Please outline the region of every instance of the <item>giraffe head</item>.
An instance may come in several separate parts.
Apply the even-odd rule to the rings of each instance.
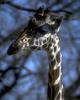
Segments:
[[[46,33],[51,33],[49,32],[53,33],[53,34],[58,32],[62,21],[63,20],[63,16],[56,13],[52,12],[47,8],[42,8],[40,7],[36,12],[32,18],[31,16],[30,22],[29,20],[28,27],[27,25],[29,31],[28,34],[29,36],[33,36],[33,38],[43,37]]]
[[[14,41],[10,46],[7,53],[10,55],[17,53],[20,49],[27,49],[25,48],[31,49],[35,47],[36,48],[41,47],[46,43],[48,42],[50,35],[55,33],[59,31],[60,23],[61,25],[62,19],[63,17],[58,15],[58,14],[53,13],[48,10],[50,9],[39,8],[32,18],[30,19],[27,27],[25,31],[26,32],[23,32],[19,35],[17,39],[15,40]]]

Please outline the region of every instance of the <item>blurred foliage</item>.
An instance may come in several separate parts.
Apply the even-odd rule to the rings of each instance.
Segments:
[[[46,100],[47,96],[46,95],[47,89],[47,85],[48,65],[48,60],[46,52],[43,50],[39,51],[35,51],[31,53],[31,54],[26,51],[22,51],[17,54],[13,56],[8,56],[7,53],[6,53],[9,46],[12,42],[17,36],[24,27],[27,26],[27,23],[31,15],[33,15],[33,13],[31,13],[17,9],[7,4],[3,5],[4,4],[0,4],[0,95],[0,100]],[[61,9],[70,11],[74,14],[68,16],[66,20],[63,21],[59,35],[61,48],[62,58],[62,67],[63,77],[62,75],[64,86],[65,100],[80,100],[80,26],[79,28],[80,22],[80,0],[34,0],[13,0],[15,1],[9,0],[11,2],[26,8],[28,7],[37,9],[40,6],[44,5],[49,7],[50,9],[55,10],[61,10]],[[4,0],[0,0],[0,3],[3,1]]]

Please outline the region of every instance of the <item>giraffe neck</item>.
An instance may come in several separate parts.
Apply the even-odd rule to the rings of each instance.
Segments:
[[[48,79],[48,100],[63,100],[63,95],[62,97],[63,92],[62,94],[63,88],[62,90],[63,87],[61,79],[61,73],[62,75],[61,70],[61,63],[60,50],[59,43],[59,39],[57,35],[51,35],[51,38],[48,46],[45,48],[48,53],[49,66]]]

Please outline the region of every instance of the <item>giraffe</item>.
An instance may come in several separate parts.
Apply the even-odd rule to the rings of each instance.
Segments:
[[[36,13],[29,21],[27,28],[26,27],[23,31],[18,37],[10,46],[7,53],[10,55],[14,54],[20,50],[18,49],[23,49],[38,50],[42,49],[42,48],[46,50],[48,55],[49,66],[48,79],[48,88],[47,90],[48,100],[63,100],[63,86],[61,78],[62,74],[61,69],[61,56],[59,43],[59,39],[57,35],[58,31],[59,31],[60,27],[63,17],[61,16],[58,17],[57,13],[56,15],[51,13],[50,13],[48,9],[39,8]],[[45,30],[46,29],[48,30]]]

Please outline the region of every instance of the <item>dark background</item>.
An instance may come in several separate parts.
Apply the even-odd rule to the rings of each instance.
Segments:
[[[34,52],[31,54],[30,54],[25,51],[19,52],[18,54],[10,56],[7,55],[7,50],[9,46],[12,42],[17,36],[18,35],[20,30],[26,26],[27,26],[27,23],[30,17],[33,13],[29,13],[25,11],[20,10],[12,7],[11,6],[6,4],[4,5],[0,4],[0,100],[47,100],[47,94],[46,96],[47,88],[47,81],[48,67],[48,62],[47,53],[44,51],[43,50]],[[13,4],[14,3],[23,7],[28,7],[36,9],[41,6],[44,5],[48,6],[49,7],[53,10],[62,9],[67,10],[72,12],[72,15],[67,16],[67,19],[63,21],[59,34],[61,48],[62,58],[62,70],[63,74],[62,77],[64,86],[65,100],[80,100],[80,0],[12,0]],[[2,0],[0,0],[1,3]]]

